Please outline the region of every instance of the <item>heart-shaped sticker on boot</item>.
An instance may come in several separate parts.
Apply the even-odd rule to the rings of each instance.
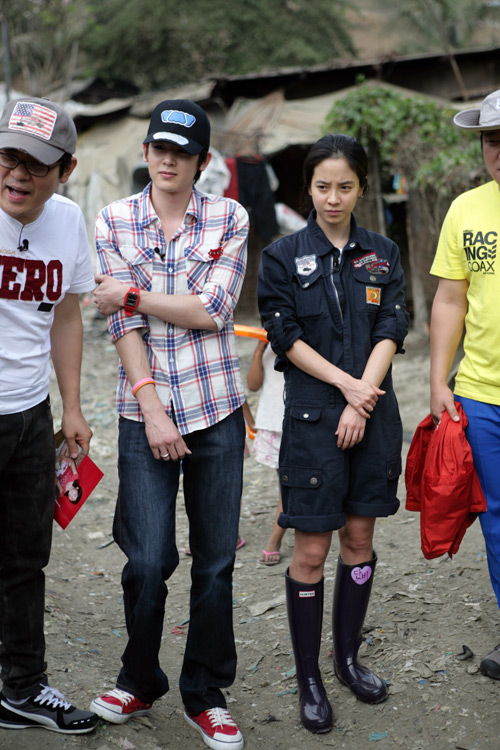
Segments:
[[[355,567],[351,572],[351,576],[353,580],[356,584],[361,585],[368,581],[372,573],[372,568],[369,566],[364,566],[363,568]]]

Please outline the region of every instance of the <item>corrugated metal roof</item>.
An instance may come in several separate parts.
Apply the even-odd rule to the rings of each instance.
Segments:
[[[212,141],[214,146],[225,155],[258,152],[267,155],[275,153],[290,145],[311,144],[321,137],[326,117],[336,102],[344,98],[360,87],[354,86],[324,95],[297,100],[286,100],[282,91],[277,91],[260,99],[237,99],[229,112],[223,129],[214,129]],[[430,101],[437,104],[463,108],[463,103],[459,107],[445,99],[423,94],[380,81],[368,81],[363,85],[394,91],[405,97]]]
[[[210,100],[214,86],[214,81],[204,81],[206,82],[189,84],[177,87],[170,87],[136,98],[132,107],[131,114],[140,117],[145,117],[149,118],[155,106],[163,100],[172,99],[189,99],[197,103]]]
[[[75,120],[79,117],[98,118],[106,115],[111,114],[129,109],[132,105],[134,100],[131,98],[111,98],[101,102],[93,104],[85,104],[72,100],[64,102],[63,105],[66,110]]]

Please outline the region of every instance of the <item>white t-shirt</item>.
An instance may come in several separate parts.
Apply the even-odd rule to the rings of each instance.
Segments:
[[[262,359],[263,373],[263,379],[255,423],[255,428],[276,432],[281,432],[283,419],[284,407],[284,378],[283,373],[274,369],[274,363],[276,356],[269,344],[264,351]]]
[[[47,201],[41,214],[33,223],[23,225],[0,209],[0,414],[11,414],[31,408],[48,396],[50,371],[50,332],[54,317],[54,308],[67,292],[78,294],[92,290],[95,285],[84,219],[80,208],[71,200],[56,194]],[[27,245],[27,249],[20,251],[19,247]]]

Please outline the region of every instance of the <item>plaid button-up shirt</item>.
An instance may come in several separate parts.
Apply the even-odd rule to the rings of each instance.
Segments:
[[[171,294],[196,294],[218,326],[218,331],[186,329],[140,313],[127,317],[122,309],[109,317],[109,331],[114,342],[132,329],[140,329],[159,396],[169,416],[174,412],[179,432],[184,434],[208,427],[222,420],[240,406],[245,399],[235,344],[233,312],[241,290],[246,266],[246,244],[248,232],[248,214],[236,201],[202,193],[194,188],[182,225],[170,240],[166,241],[157,215],[151,202],[149,184],[143,192],[115,202],[101,211],[96,222],[96,245],[100,272],[141,290]],[[138,421],[144,420],[137,400],[132,396],[130,383],[120,362],[117,396],[117,407],[120,415]]]

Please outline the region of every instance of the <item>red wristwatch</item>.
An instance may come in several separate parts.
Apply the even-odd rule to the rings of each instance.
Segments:
[[[140,299],[140,290],[134,287],[130,287],[125,297],[124,302],[124,307],[125,315],[130,316],[134,313],[139,303]]]

